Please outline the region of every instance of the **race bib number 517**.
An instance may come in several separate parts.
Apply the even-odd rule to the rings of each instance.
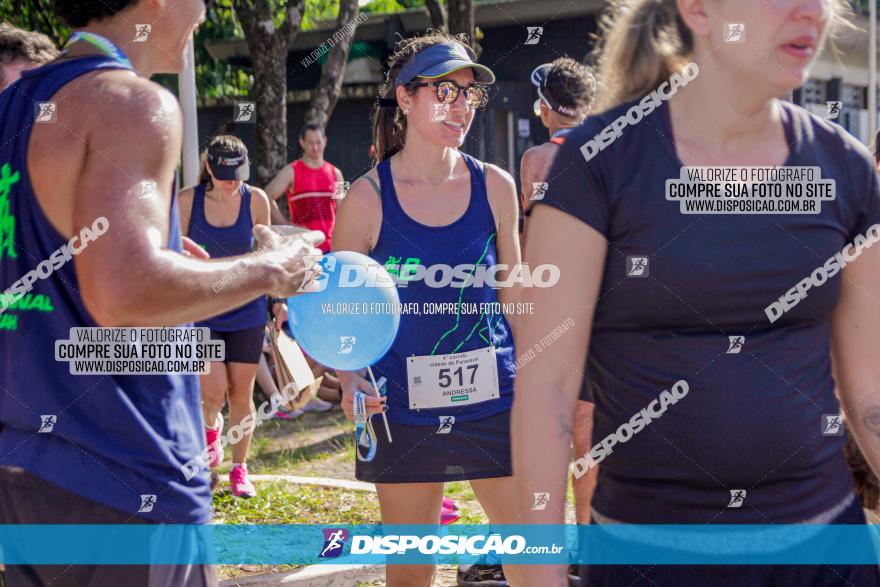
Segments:
[[[410,409],[443,408],[453,406],[474,404],[499,398],[497,364],[494,346],[467,352],[445,355],[423,356],[415,356],[407,358],[407,371]]]

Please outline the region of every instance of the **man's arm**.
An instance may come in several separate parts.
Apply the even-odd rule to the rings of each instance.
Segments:
[[[524,213],[531,203],[530,199],[533,192],[533,183],[539,181],[538,176],[538,147],[532,147],[524,153],[521,159],[520,171],[521,181],[521,192],[523,199]]]
[[[281,212],[277,202],[278,199],[285,195],[288,189],[294,183],[294,173],[292,165],[285,165],[276,175],[270,183],[266,186],[265,191],[269,199],[271,208],[271,220],[273,224],[284,225],[290,225],[291,223]]]
[[[86,137],[90,146],[77,181],[73,219],[75,227],[90,226],[100,217],[108,219],[109,229],[75,257],[75,267],[85,305],[97,322],[105,326],[134,325],[168,326],[204,319],[239,306],[265,293],[285,291],[283,295],[292,295],[291,281],[302,281],[306,273],[297,251],[312,253],[306,242],[286,244],[266,229],[259,231],[260,241],[273,243],[272,253],[255,258],[243,257],[206,261],[187,257],[166,248],[172,182],[181,146],[181,113],[174,97],[145,79],[126,80],[127,96],[105,112],[100,124],[89,125]],[[155,186],[155,197],[141,198],[145,185]],[[234,270],[238,278],[222,280]],[[126,135],[122,140],[117,129],[125,127]],[[101,154],[113,153],[113,161]]]
[[[344,182],[344,177],[340,169],[334,166],[334,171],[336,179],[336,181],[340,183]],[[342,199],[347,195],[343,190],[342,198],[339,199]],[[338,188],[337,191],[338,193]]]

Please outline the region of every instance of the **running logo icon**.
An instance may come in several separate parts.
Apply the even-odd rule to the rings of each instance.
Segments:
[[[648,264],[648,257],[640,256],[627,256],[626,261],[626,273],[627,277],[632,277],[641,278],[648,277],[649,273]]]
[[[545,195],[548,188],[548,182],[535,182],[531,185],[533,186],[533,191],[530,200],[534,201],[538,201],[543,199]]]
[[[140,495],[141,501],[141,505],[139,509],[138,508],[138,513],[147,513],[152,512],[153,508],[156,503],[157,498],[155,494],[150,494],[148,495]]]
[[[431,120],[434,122],[444,122],[446,119],[449,111],[450,105],[443,103],[433,104],[432,106],[433,110]]]
[[[540,40],[543,32],[543,27],[527,27],[527,37],[524,43],[526,45],[533,45],[537,44]]]
[[[532,495],[534,495],[534,502],[531,508],[534,512],[535,511],[545,510],[547,505],[549,502],[549,493],[536,492]]]
[[[342,529],[323,529],[324,541],[323,548],[318,558],[336,558],[340,556],[344,549],[344,545],[349,536],[348,530]]]
[[[57,422],[57,415],[41,415],[41,424],[38,433],[50,433],[54,430],[54,426]]]
[[[822,414],[822,435],[831,436],[841,436],[843,433],[843,424],[842,417],[838,414]]]
[[[741,351],[744,344],[745,338],[744,336],[729,336],[729,347],[726,352],[728,354],[739,354]]]
[[[436,434],[449,434],[452,430],[453,425],[455,421],[455,416],[439,416],[440,424]]]
[[[356,336],[340,336],[340,347],[337,353],[340,354],[350,354],[352,351],[357,340]]]
[[[746,490],[736,489],[730,489],[730,501],[727,508],[739,508],[741,507],[746,496]]]
[[[145,200],[151,200],[155,197],[158,190],[158,184],[154,181],[145,181],[141,187],[141,193],[138,199]]]
[[[332,273],[335,269],[336,261],[336,257],[325,256],[307,255],[303,257],[304,261],[304,265],[308,266],[304,280],[298,289],[299,292],[320,292],[326,289],[328,282],[328,277],[327,273]]]
[[[834,120],[838,118],[840,114],[842,105],[842,101],[826,101],[826,107],[827,109],[825,117],[826,120]]]
[[[338,182],[334,182],[335,186],[333,198],[337,200],[342,199],[345,197],[350,186],[350,182],[346,181]]]
[[[148,36],[151,31],[151,24],[135,24],[135,35],[132,42],[144,42],[147,40]]]
[[[251,102],[239,102],[235,104],[235,112],[234,121],[238,123],[250,123],[255,122],[254,118],[255,110],[255,103]]]
[[[55,102],[38,102],[35,104],[36,114],[36,123],[52,123],[56,121],[57,117],[57,110]]]
[[[736,22],[727,22],[725,25],[726,34],[725,35],[725,43],[741,43],[745,42],[745,24]]]

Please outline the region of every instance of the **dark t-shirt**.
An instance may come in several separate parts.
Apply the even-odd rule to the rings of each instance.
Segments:
[[[852,492],[853,481],[842,456],[843,436],[822,435],[822,415],[839,413],[831,371],[829,317],[839,298],[841,279],[839,272],[771,325],[764,309],[880,219],[880,194],[873,161],[866,149],[840,127],[826,122],[791,104],[783,103],[784,126],[791,151],[786,166],[820,166],[822,177],[836,180],[836,200],[822,202],[820,214],[681,214],[678,202],[665,199],[666,179],[679,179],[682,165],[675,151],[666,102],[588,161],[579,148],[637,102],[631,102],[589,119],[568,136],[547,176],[548,190],[541,202],[573,215],[606,237],[608,248],[601,291],[595,315],[586,375],[596,407],[593,444],[601,441],[681,378],[688,382],[690,393],[601,461],[599,483],[592,505],[601,515],[632,523],[787,523],[807,520],[833,508]],[[648,256],[646,277],[627,277],[627,256]],[[741,507],[728,508],[732,490],[747,491]],[[739,353],[729,353],[731,335],[745,337]]]

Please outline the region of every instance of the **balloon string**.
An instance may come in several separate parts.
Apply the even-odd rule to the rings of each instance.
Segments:
[[[388,422],[386,413],[383,410],[382,415],[386,429],[386,433],[389,443],[392,443],[392,441],[389,424]],[[377,396],[381,397],[381,394],[378,388],[377,384],[370,366],[368,365],[367,370],[373,385],[374,389],[376,390]]]

